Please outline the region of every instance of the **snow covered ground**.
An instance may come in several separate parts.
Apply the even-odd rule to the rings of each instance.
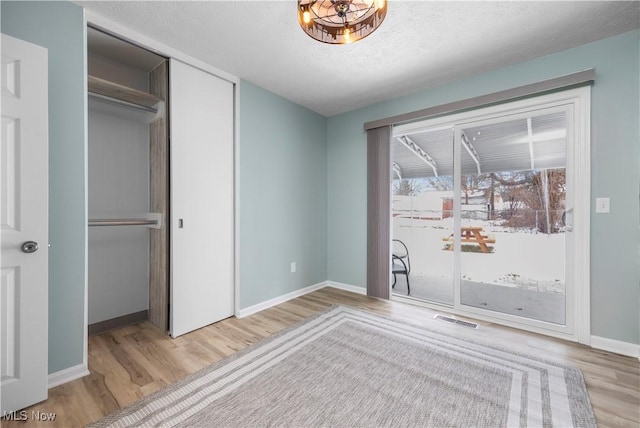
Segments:
[[[563,233],[547,235],[526,230],[517,230],[502,227],[493,222],[476,220],[471,221],[465,220],[463,226],[482,226],[484,234],[494,235],[495,241],[492,253],[463,252],[461,258],[462,290],[461,295],[464,302],[465,297],[474,300],[467,303],[524,316],[528,309],[530,316],[554,322],[563,322],[565,283],[564,260],[565,245]],[[411,291],[413,296],[448,304],[453,304],[453,252],[444,250],[445,244],[442,239],[449,236],[453,230],[453,219],[425,220],[395,217],[392,222],[394,239],[399,239],[407,245],[411,260]],[[395,292],[406,295],[406,285],[404,277],[399,277]],[[507,293],[507,288],[514,291]]]

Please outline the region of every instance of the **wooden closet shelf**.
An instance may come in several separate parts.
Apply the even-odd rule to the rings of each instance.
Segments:
[[[143,107],[149,109],[154,109],[157,104],[163,100],[156,96],[145,92],[89,75],[88,78],[88,89],[89,93],[95,94]]]

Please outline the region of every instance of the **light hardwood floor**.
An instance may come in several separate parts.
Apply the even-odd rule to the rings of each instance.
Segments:
[[[230,318],[175,339],[169,337],[147,322],[107,332],[89,339],[89,363],[90,375],[50,390],[48,400],[27,409],[29,416],[32,411],[55,412],[57,416],[54,423],[28,421],[28,426],[65,427],[83,426],[158,389],[223,358],[335,304],[341,304],[364,309],[421,325],[447,329],[453,334],[470,338],[514,350],[551,359],[578,367],[583,373],[599,426],[608,427],[640,427],[640,362],[636,359],[591,349],[584,346],[492,324],[481,322],[478,331],[433,320],[434,311],[412,305],[375,299],[331,288],[325,288],[242,319]],[[2,427],[26,426],[22,422],[2,420]]]

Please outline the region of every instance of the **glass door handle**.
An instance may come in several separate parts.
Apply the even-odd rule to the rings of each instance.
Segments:
[[[563,214],[563,222],[565,225],[565,231],[570,232],[574,231],[573,230],[573,208],[571,208],[566,210]],[[569,217],[570,215],[570,219],[569,221]]]

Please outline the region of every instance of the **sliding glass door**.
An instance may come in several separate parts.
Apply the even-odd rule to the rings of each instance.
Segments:
[[[403,269],[402,261],[410,263],[410,275],[399,274],[396,268],[395,281],[392,287],[392,293],[399,295],[409,295],[415,298],[450,305],[454,303],[453,251],[442,251],[442,236],[453,236],[454,166],[454,128],[450,127],[426,129],[419,133],[400,136],[394,139],[392,146],[394,161],[393,167],[392,212],[391,228],[393,240],[392,253],[396,255],[394,265],[398,268]],[[405,259],[397,260],[405,251],[408,255]]]
[[[567,184],[567,148],[568,144],[567,119],[569,106],[560,106],[487,119],[458,126],[458,145],[460,153],[460,234],[459,260],[460,264],[459,301],[461,305],[563,326],[566,322],[566,264],[567,257],[566,232],[567,198],[571,198],[571,189]]]
[[[576,271],[580,278],[588,278],[588,249],[580,248],[576,258],[576,243],[583,237],[573,233],[577,213],[581,233],[588,235],[588,171],[584,167],[588,149],[588,90],[556,94],[395,127],[393,137],[392,244],[393,294],[449,307],[456,312],[503,321],[507,324],[522,325],[560,335],[576,335],[576,323],[586,324],[585,317],[576,311],[588,292],[588,282],[575,289]],[[580,178],[578,214],[574,197],[576,177]],[[399,256],[411,263],[405,270],[397,263]],[[575,159],[581,161],[581,169],[574,170]]]

